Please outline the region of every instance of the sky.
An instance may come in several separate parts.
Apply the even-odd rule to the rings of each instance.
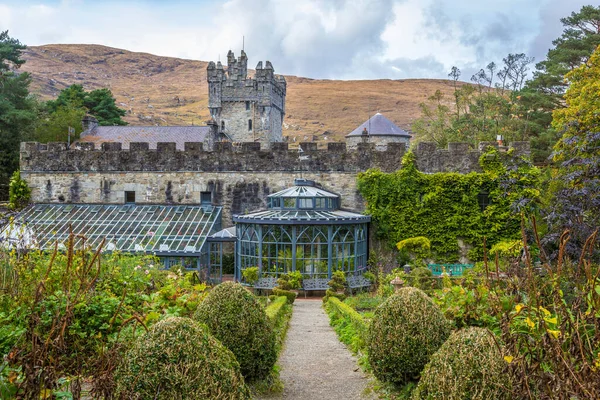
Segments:
[[[525,53],[540,62],[563,29],[560,20],[593,0],[299,0],[169,0],[108,1],[100,0],[0,0],[0,31],[9,30],[9,34],[27,45],[66,43],[99,44],[134,51],[205,61],[226,61],[227,50],[232,49],[237,57],[243,45],[249,59],[249,67],[253,68],[260,60],[271,60],[277,73],[324,79],[373,79],[446,78],[452,66],[456,66],[462,71],[461,80],[468,81],[472,75],[492,61],[499,65],[508,53]]]

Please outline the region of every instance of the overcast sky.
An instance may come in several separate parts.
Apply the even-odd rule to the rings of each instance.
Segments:
[[[561,18],[597,0],[271,0],[188,1],[184,0],[159,1],[155,0],[126,1],[80,0],[46,1],[22,0],[0,0],[0,31],[8,29],[11,36],[28,45],[60,43],[92,43],[161,55],[208,61],[226,58],[227,50],[232,49],[238,55],[245,36],[245,50],[249,57],[249,66],[253,68],[259,60],[271,60],[277,73],[315,78],[345,79],[408,78],[445,78],[453,64],[463,70],[461,80],[468,81],[472,74],[494,60],[498,65],[507,53],[527,53],[538,61],[543,59],[552,42],[562,31]]]

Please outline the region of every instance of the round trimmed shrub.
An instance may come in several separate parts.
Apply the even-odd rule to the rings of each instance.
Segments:
[[[248,381],[256,380],[264,378],[268,375],[276,361],[276,344],[271,322],[269,321],[263,308],[258,302],[255,296],[238,283],[225,282],[212,289],[204,300],[198,307],[195,314],[195,319],[200,322],[206,324],[212,334],[224,345],[231,350],[239,362],[241,372]]]
[[[225,347],[196,322],[189,318],[171,317],[157,323],[145,334],[135,342],[133,346],[126,354],[115,375],[117,398],[140,399],[202,399],[250,399],[250,393],[239,370],[239,364],[232,352]]]
[[[369,362],[376,377],[382,381],[400,384],[405,383],[419,376],[432,354],[436,352],[448,337],[450,333],[451,325],[444,317],[438,306],[421,290],[411,287],[401,289],[389,298],[376,309],[368,333],[368,354]]]
[[[507,371],[507,364],[497,346],[491,333],[482,328],[473,327],[454,332],[436,353],[431,358],[424,370],[419,383],[413,394],[413,400],[428,399],[444,399],[448,400],[471,399],[510,399],[510,378]]]

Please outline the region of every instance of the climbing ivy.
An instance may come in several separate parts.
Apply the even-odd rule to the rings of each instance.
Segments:
[[[450,172],[427,174],[417,171],[414,153],[408,152],[402,160],[402,169],[392,173],[384,173],[379,170],[372,169],[358,175],[358,187],[367,204],[367,211],[372,217],[377,237],[387,242],[392,249],[399,241],[422,235],[430,240],[432,252],[437,261],[457,261],[460,256],[459,239],[469,248],[468,257],[473,261],[481,259],[483,254],[482,246],[484,235],[489,246],[504,240],[514,240],[520,237],[521,212],[528,213],[535,211],[540,194],[538,188],[539,170],[525,158],[515,156],[511,151],[502,153],[490,146],[479,159],[483,171],[464,174]]]

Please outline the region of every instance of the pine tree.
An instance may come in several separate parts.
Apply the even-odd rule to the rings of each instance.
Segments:
[[[0,199],[8,199],[8,186],[11,175],[19,168],[19,150],[21,140],[33,130],[36,119],[36,103],[29,93],[29,87],[31,79],[28,73],[19,73],[18,68],[26,62],[21,58],[21,51],[27,47],[8,35],[8,31],[0,32],[0,150],[0,195]]]

